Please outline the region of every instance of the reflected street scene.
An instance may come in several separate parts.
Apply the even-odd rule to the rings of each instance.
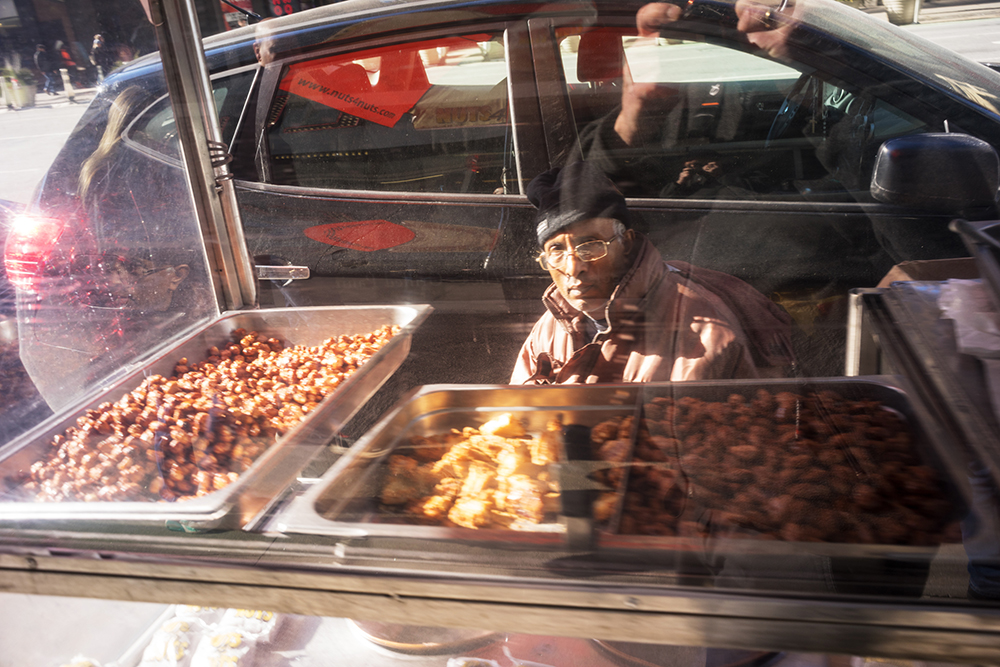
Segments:
[[[0,664],[155,666],[359,664],[464,667],[564,666],[833,667],[995,664],[1000,653],[1000,116],[1000,9],[952,0],[574,0],[546,4],[505,0],[84,0],[0,0],[0,579],[9,622],[0,629]]]

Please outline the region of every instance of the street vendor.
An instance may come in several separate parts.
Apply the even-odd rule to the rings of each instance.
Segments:
[[[790,340],[791,320],[787,313],[744,282],[732,276],[674,261],[665,262],[651,241],[632,227],[624,197],[600,169],[584,161],[538,175],[528,187],[528,197],[537,209],[538,263],[549,272],[553,282],[542,297],[548,311],[538,320],[521,349],[511,379],[512,384],[644,382],[776,376],[785,374],[794,362]]]

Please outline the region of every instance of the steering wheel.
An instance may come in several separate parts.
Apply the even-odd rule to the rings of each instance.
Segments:
[[[769,148],[772,143],[783,136],[797,116],[802,105],[813,90],[813,77],[809,74],[802,74],[797,80],[781,105],[772,123],[765,142],[765,148]]]
[[[870,148],[875,129],[874,113],[875,109],[875,100],[871,96],[863,94],[851,97],[843,110],[843,115],[830,129],[823,146],[817,149],[817,157],[833,176],[850,188],[867,190],[871,171],[870,160],[875,156]]]

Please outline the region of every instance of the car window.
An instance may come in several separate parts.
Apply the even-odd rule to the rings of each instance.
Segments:
[[[137,118],[127,132],[128,139],[162,154],[180,159],[180,145],[176,133],[173,110],[168,96],[154,104]],[[214,103],[219,116],[223,142],[228,145],[231,141],[256,70],[251,69],[237,74],[217,78],[212,81]]]
[[[807,66],[792,67],[721,44],[655,37],[638,38],[626,29],[598,28],[579,34],[564,34],[559,48],[584,158],[599,161],[631,197],[776,200],[797,199],[840,201],[867,200],[871,171],[878,146],[889,137],[932,130],[926,124],[865,90],[852,89]],[[632,115],[623,110],[623,99],[642,100],[640,111]]]
[[[319,188],[460,193],[502,193],[504,171],[511,149],[505,55],[500,34],[479,34],[428,40],[322,57],[285,66],[266,130],[272,183]]]

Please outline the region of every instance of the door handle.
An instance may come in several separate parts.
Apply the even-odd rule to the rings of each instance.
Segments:
[[[309,267],[305,266],[273,265],[256,265],[256,274],[258,279],[263,280],[298,280],[307,279],[311,276]]]

